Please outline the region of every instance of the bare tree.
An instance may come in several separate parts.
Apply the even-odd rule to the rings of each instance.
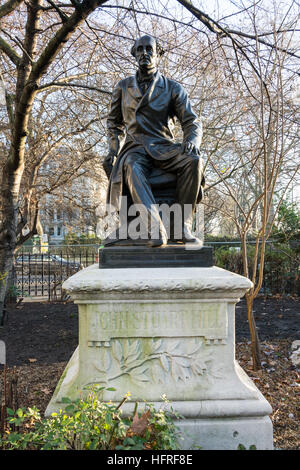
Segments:
[[[19,5],[23,6],[20,1],[7,0],[9,1],[0,7],[0,17],[4,25],[0,42],[0,49],[6,56],[16,71],[16,81],[13,95],[8,93],[6,97],[11,137],[7,157],[2,168],[1,185],[1,215],[0,238],[0,270],[2,281],[0,285],[0,320],[1,322],[8,274],[12,268],[18,221],[18,211],[20,187],[25,165],[24,157],[27,139],[30,113],[40,85],[51,65],[67,42],[88,16],[98,7],[104,4],[107,0],[84,0],[80,2],[72,1],[64,11],[56,4],[53,13],[45,10],[43,0],[30,0],[26,5],[26,10],[15,10]],[[23,35],[22,40],[18,36],[9,38],[11,34],[5,28],[6,24],[5,20],[11,14],[16,16],[21,15],[21,22],[20,29]],[[45,31],[40,21],[42,17],[47,18]]]
[[[278,36],[274,30],[273,44],[277,45],[266,55],[257,48],[256,54],[252,54],[252,65],[248,67],[246,58],[238,57],[238,68],[242,73],[235,74],[230,51],[224,50],[225,63],[234,78],[235,88],[231,96],[237,95],[233,107],[244,111],[242,114],[233,109],[234,125],[227,128],[227,132],[231,129],[231,144],[226,150],[219,144],[217,152],[219,159],[215,160],[215,154],[210,154],[210,164],[216,175],[219,185],[217,190],[224,195],[230,196],[234,203],[234,211],[227,207],[222,208],[222,212],[234,222],[242,243],[243,263],[244,275],[251,278],[254,286],[246,294],[250,330],[252,342],[252,355],[254,369],[260,368],[260,347],[253,314],[253,302],[260,290],[263,282],[264,262],[266,244],[281,203],[287,191],[299,172],[299,162],[295,157],[295,149],[299,149],[299,106],[293,103],[292,92],[295,81],[295,74],[293,70],[293,57],[285,51],[293,40],[293,36]],[[249,235],[256,240],[254,258],[250,266],[249,255],[247,249]],[[254,26],[258,28],[258,18],[253,14],[252,19]],[[220,157],[223,161],[224,171],[220,166]],[[231,174],[231,166],[235,165],[235,172]],[[244,79],[247,84],[243,86]],[[277,193],[276,203],[274,197]]]

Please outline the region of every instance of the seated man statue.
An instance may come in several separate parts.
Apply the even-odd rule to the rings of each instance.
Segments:
[[[186,243],[201,243],[192,233],[192,223],[196,204],[201,199],[202,189],[204,182],[202,166],[199,149],[202,137],[202,126],[192,108],[186,92],[180,84],[161,75],[157,69],[159,56],[164,53],[154,37],[146,35],[136,40],[131,51],[137,62],[138,68],[136,75],[125,78],[118,83],[113,91],[111,106],[107,121],[109,148],[109,152],[104,161],[103,166],[109,179],[107,203],[118,209],[120,198],[126,186],[134,204],[144,205],[150,226],[158,228],[158,236],[154,239],[149,228],[147,245],[153,247],[165,245],[169,240],[158,211],[154,209],[156,202],[148,179],[154,167],[175,174],[177,179],[176,194],[177,203],[182,207],[182,233],[181,242]],[[175,143],[170,124],[176,118],[180,121],[183,133],[183,143]]]

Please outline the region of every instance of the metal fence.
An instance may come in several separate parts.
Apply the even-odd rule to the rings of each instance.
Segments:
[[[64,281],[77,272],[82,269],[98,262],[98,253],[99,245],[89,245],[57,246],[49,246],[46,253],[41,252],[34,248],[30,250],[18,252],[15,260],[9,295],[11,298],[27,298],[38,297],[49,300],[63,300],[65,295],[62,289],[62,285]]]
[[[65,280],[79,270],[98,262],[98,255],[99,245],[54,245],[48,247],[47,253],[41,253],[35,248],[17,253],[8,295],[12,298],[38,298],[50,301],[63,300],[66,294],[62,289],[62,285]],[[299,255],[290,256],[282,249],[270,242],[267,248],[267,255],[265,260],[264,279],[261,292],[267,294],[285,294],[300,295],[299,266]],[[242,275],[242,267],[241,246],[240,242],[213,242],[207,241],[204,245],[213,247],[214,264]],[[251,247],[251,241],[248,246]],[[299,242],[298,249],[299,254]]]

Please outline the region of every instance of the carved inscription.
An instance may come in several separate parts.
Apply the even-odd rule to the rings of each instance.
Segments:
[[[227,310],[225,304],[220,304],[190,302],[183,304],[157,303],[123,303],[93,306],[93,310],[88,312],[88,339],[89,343],[95,342],[108,341],[112,338],[133,337],[163,337],[203,336],[208,340],[225,340],[227,337]]]

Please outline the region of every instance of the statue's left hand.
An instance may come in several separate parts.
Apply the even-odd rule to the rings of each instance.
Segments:
[[[188,155],[193,154],[200,155],[200,152],[198,148],[191,142],[183,142],[181,148],[182,153],[184,153]]]
[[[102,164],[108,179],[109,179],[113,168],[113,160],[114,158],[110,153],[104,160]]]

